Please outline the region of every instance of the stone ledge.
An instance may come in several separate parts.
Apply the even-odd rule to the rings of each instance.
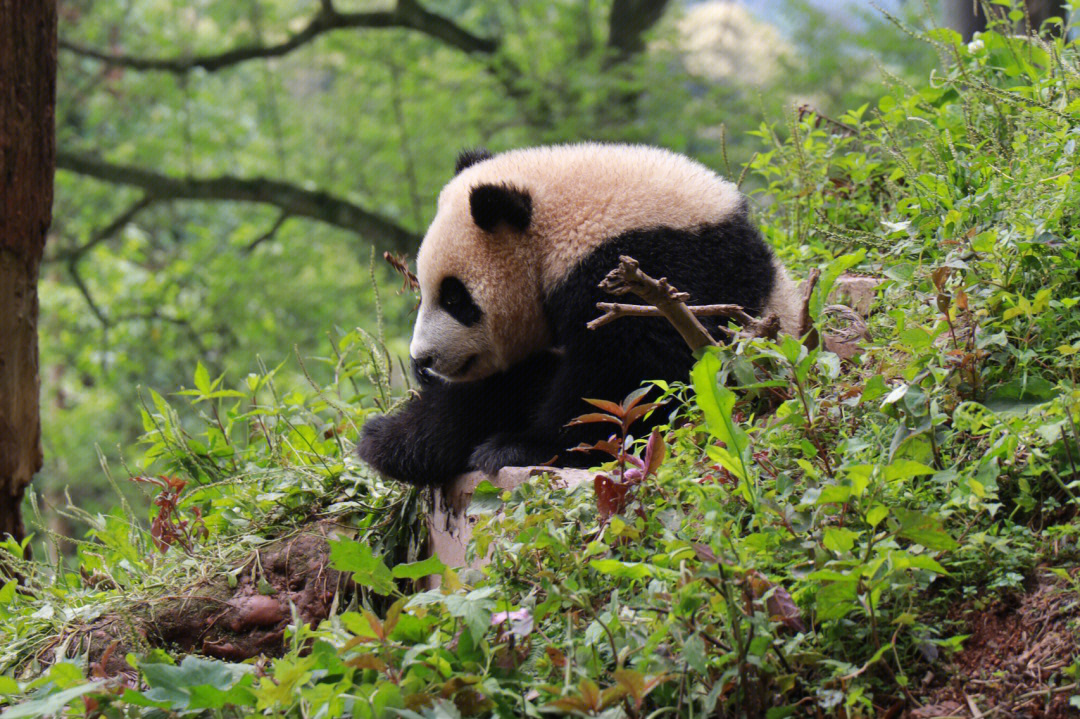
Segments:
[[[494,476],[478,471],[462,474],[444,488],[434,492],[434,507],[427,519],[429,534],[429,554],[436,555],[446,566],[456,568],[466,566],[477,569],[487,564],[487,558],[479,558],[470,563],[466,563],[466,550],[477,518],[467,512],[476,487],[486,479],[499,489],[512,490],[535,476],[545,473],[555,474],[567,487],[573,487],[593,479],[595,472],[579,469],[540,467],[505,467]],[[430,587],[439,586],[438,577],[431,577]]]

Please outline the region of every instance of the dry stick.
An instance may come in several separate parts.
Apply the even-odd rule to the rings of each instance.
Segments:
[[[655,306],[617,303],[597,303],[597,309],[604,311],[604,315],[587,323],[588,329],[596,329],[620,317],[666,317],[664,313]],[[747,325],[755,321],[749,317],[740,305],[722,304],[713,305],[689,305],[685,308],[695,316],[726,316]],[[719,327],[720,330],[734,336],[735,332],[726,327]]]
[[[799,285],[798,289],[801,311],[797,337],[802,338],[813,329],[810,314],[810,299],[813,291],[821,275],[821,271],[815,268],[811,270],[806,279]],[[810,351],[817,346],[819,339],[815,330],[812,337],[807,337],[805,344]]]
[[[596,303],[603,315],[587,323],[588,329],[596,329],[620,317],[664,317],[674,326],[692,350],[719,344],[698,320],[696,316],[725,316],[738,322],[746,328],[741,335],[752,337],[775,337],[779,330],[779,319],[774,313],[760,319],[751,318],[740,305],[722,304],[694,306],[685,305],[690,296],[670,286],[665,278],[654,279],[640,271],[639,263],[631,257],[620,256],[620,265],[601,282],[599,287],[612,294],[620,295],[632,293],[649,304],[643,306],[620,303]],[[732,330],[721,326],[719,330],[730,336],[736,335]]]
[[[690,295],[678,291],[667,283],[666,277],[656,280],[640,271],[639,264],[634,258],[627,256],[620,256],[620,265],[610,272],[600,284],[600,288],[611,294],[622,295],[633,293],[652,306],[674,326],[692,350],[718,344],[685,304]],[[610,321],[619,315],[614,315],[608,320],[606,314],[598,325],[596,319],[587,326],[595,328]],[[603,310],[604,303],[599,303],[597,308]]]

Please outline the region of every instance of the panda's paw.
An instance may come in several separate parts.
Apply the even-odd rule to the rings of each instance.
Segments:
[[[470,466],[491,475],[497,474],[501,468],[511,466],[530,466],[539,464],[549,460],[554,453],[547,453],[548,456],[539,456],[545,453],[532,444],[512,435],[500,434],[492,437],[477,446],[470,456]]]
[[[385,474],[393,474],[391,470],[396,445],[402,439],[394,434],[392,417],[384,415],[367,419],[363,426],[360,440],[356,448],[356,453],[362,460],[375,469]]]

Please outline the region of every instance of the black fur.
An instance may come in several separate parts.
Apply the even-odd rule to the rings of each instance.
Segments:
[[[480,147],[462,150],[458,157],[455,166],[455,176],[465,169],[473,165],[492,157],[492,154],[486,148]]]
[[[476,382],[450,383],[423,377],[420,396],[409,401],[395,413],[370,419],[365,422],[358,452],[362,459],[383,474],[421,486],[440,486],[471,468],[470,456],[476,447],[503,429],[520,433],[536,422],[539,397],[535,396],[549,386],[560,361],[554,352],[541,352],[508,370]]]
[[[474,221],[483,231],[492,232],[503,222],[518,232],[526,230],[531,222],[532,208],[532,200],[527,192],[505,185],[481,184],[472,189],[470,195],[470,209]]]
[[[648,275],[667,278],[674,287],[689,293],[694,304],[736,303],[756,315],[763,310],[776,280],[771,251],[745,215],[692,231],[659,228],[639,230],[614,238],[586,257],[547,298],[544,307],[559,353],[544,351],[504,373],[473,383],[429,385],[399,413],[366,422],[359,455],[382,473],[418,485],[439,485],[472,467],[493,473],[502,467],[541,464],[553,459],[561,466],[590,466],[605,461],[607,456],[566,451],[577,444],[605,439],[612,428],[604,423],[565,427],[573,417],[591,411],[582,397],[620,401],[647,379],[685,380],[694,358],[672,325],[662,318],[623,318],[592,331],[585,324],[597,316],[596,303],[613,299],[596,287],[623,254],[634,256]],[[715,334],[721,319],[707,316],[702,323]],[[649,423],[640,423],[632,430],[641,437]],[[658,410],[651,421],[660,422],[666,414]]]
[[[462,281],[456,277],[450,276],[444,278],[440,286],[439,304],[460,323],[465,326],[472,326],[479,322],[483,315],[482,311],[475,303],[470,293]]]

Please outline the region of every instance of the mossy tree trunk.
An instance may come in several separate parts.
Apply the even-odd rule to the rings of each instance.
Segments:
[[[0,0],[0,537],[10,534],[20,540],[24,533],[20,512],[21,499],[34,474],[41,468],[37,323],[38,315],[37,280],[52,209],[55,162],[55,110],[57,22],[56,0]]]

